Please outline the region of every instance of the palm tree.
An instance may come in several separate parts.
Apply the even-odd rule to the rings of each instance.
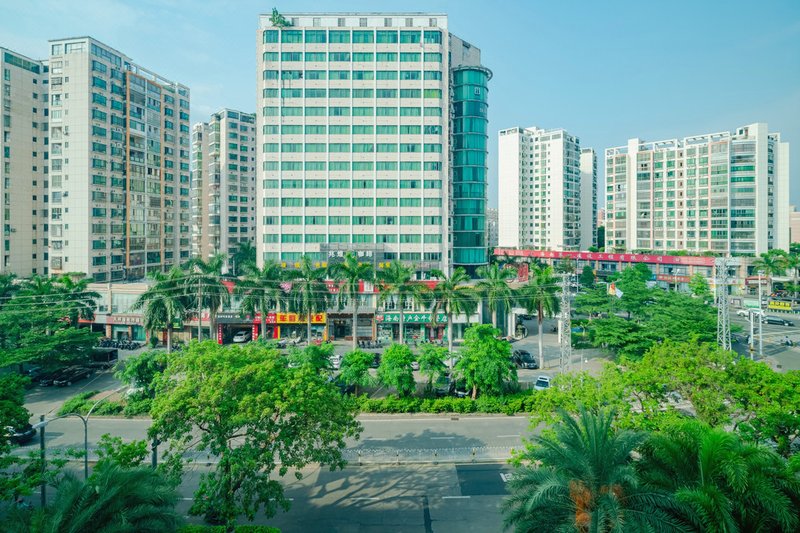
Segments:
[[[417,303],[423,301],[424,286],[418,283],[412,282],[414,267],[407,266],[397,260],[390,262],[389,267],[376,273],[380,283],[379,288],[379,302],[384,303],[388,301],[396,302],[399,315],[399,344],[404,342],[404,308],[406,303],[411,302]]]
[[[30,278],[24,280],[17,294],[18,298],[13,299],[8,303],[9,307],[24,309],[33,303],[53,320],[60,320],[65,317],[62,313],[61,300],[53,279],[37,275],[35,275]],[[53,329],[49,321],[44,331],[47,336],[51,335]]]
[[[755,531],[796,532],[800,526],[797,510],[800,506],[800,481],[781,456],[771,450],[742,442],[739,436],[719,428],[712,428],[698,421],[688,420],[661,433],[653,433],[640,450],[641,458],[636,467],[641,480],[656,489],[674,493],[677,502],[683,506],[683,516],[691,523],[695,530],[716,533]]]
[[[66,473],[58,485],[57,495],[52,506],[33,518],[32,530],[46,533],[92,531],[111,531],[123,533],[176,531],[182,522],[181,515],[175,509],[179,494],[174,486],[152,469],[143,467],[124,469],[112,463],[96,467],[93,474],[87,481],[78,480],[72,473]]]
[[[536,313],[538,324],[538,345],[539,367],[544,369],[543,326],[545,316],[551,317],[559,312],[560,304],[557,294],[559,288],[551,267],[545,267],[535,266],[530,273],[529,282],[520,289],[519,294],[520,301],[528,313]]]
[[[502,307],[507,314],[513,302],[514,292],[508,283],[517,277],[515,270],[502,268],[496,263],[479,267],[476,273],[482,278],[476,285],[477,289],[487,301],[488,308],[492,313],[492,323],[493,327],[498,328],[497,319],[497,308]]]
[[[626,531],[687,531],[685,525],[674,516],[675,505],[668,492],[649,490],[638,482],[631,454],[643,440],[644,435],[628,431],[617,432],[612,429],[613,416],[610,412],[591,413],[580,407],[576,420],[562,410],[560,422],[555,426],[553,435],[542,435],[533,437],[533,445],[524,456],[527,464],[516,469],[508,486],[511,495],[503,504],[506,528],[513,527],[516,532],[550,531],[606,533]]]
[[[431,276],[439,280],[436,285],[430,292],[432,303],[431,317],[434,324],[439,311],[445,314],[447,321],[448,349],[449,355],[448,366],[452,371],[453,337],[453,316],[463,314],[468,316],[476,311],[478,304],[478,296],[474,288],[468,285],[470,278],[463,267],[459,267],[454,270],[453,275],[449,277],[439,270],[431,270]]]
[[[800,253],[790,253],[785,256],[785,261],[786,267],[790,274],[792,279],[792,283],[791,283],[793,287],[792,292],[794,297],[798,296],[797,295],[798,289],[798,269],[800,269]]]
[[[175,322],[182,322],[187,312],[188,298],[184,292],[183,283],[185,279],[185,272],[176,266],[165,273],[153,271],[147,275],[155,282],[133,303],[132,310],[143,309],[143,326],[151,335],[166,328],[167,336],[167,353],[171,353],[172,347],[172,335]]]
[[[786,252],[779,250],[771,250],[762,254],[752,262],[752,270],[756,273],[762,272],[767,278],[769,285],[769,292],[772,293],[772,277],[775,276],[783,275],[787,268],[787,263]]]
[[[235,278],[237,276],[242,272],[248,272],[248,265],[255,265],[257,258],[257,250],[251,241],[243,241],[238,243],[238,247],[229,255],[232,263],[232,274]]]
[[[222,270],[226,261],[225,254],[217,254],[206,260],[199,258],[193,258],[187,264],[188,275],[185,284],[186,294],[194,300],[194,306],[197,310],[198,316],[198,340],[202,340],[202,309],[209,309],[210,334],[214,335],[216,314],[221,307],[228,304],[230,300],[230,294],[227,287],[221,282]]]
[[[287,279],[291,280],[291,287],[284,290],[289,296],[288,303],[290,308],[306,317],[307,323],[307,341],[310,345],[312,332],[312,314],[327,311],[330,298],[330,293],[325,282],[327,274],[326,268],[315,268],[309,256],[305,255],[301,258],[299,268],[286,273]]]
[[[279,265],[273,261],[266,261],[262,268],[258,268],[254,263],[246,263],[242,268],[246,273],[245,278],[237,284],[236,293],[241,296],[241,308],[244,313],[261,314],[261,329],[260,338],[266,342],[267,315],[273,309],[277,309],[288,300],[286,294],[280,285],[282,273]]]
[[[374,271],[371,264],[359,262],[358,258],[351,252],[346,252],[343,262],[333,265],[331,271],[334,278],[343,282],[340,288],[340,305],[346,301],[351,304],[353,308],[352,337],[352,346],[354,350],[357,348],[357,330],[360,287],[362,281],[371,282],[374,278]]]
[[[93,281],[82,273],[68,273],[57,278],[57,290],[60,294],[62,299],[62,304],[66,306],[66,312],[72,327],[77,327],[79,319],[93,320],[95,311],[97,306],[96,301],[102,296],[94,291],[88,291],[88,285]]]

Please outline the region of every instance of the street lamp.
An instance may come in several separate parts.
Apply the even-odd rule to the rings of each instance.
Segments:
[[[127,386],[127,385],[110,392],[96,401],[89,410],[85,416],[77,413],[69,413],[49,419],[45,419],[45,415],[40,415],[40,421],[31,427],[40,430],[40,454],[42,465],[41,502],[42,509],[46,506],[46,482],[44,478],[46,471],[46,462],[45,429],[48,424],[53,421],[69,417],[76,417],[80,418],[84,426],[84,480],[88,479],[88,423],[90,415],[99,404],[113,394],[117,393]]]

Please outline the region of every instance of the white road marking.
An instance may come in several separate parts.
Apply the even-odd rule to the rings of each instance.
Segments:
[[[512,434],[510,435],[499,435],[495,437],[497,438],[517,438],[521,436],[518,434]]]
[[[442,496],[442,499],[469,499],[472,497],[470,496]]]
[[[456,438],[453,436],[442,436],[438,437],[431,437],[431,440],[450,440]]]
[[[349,499],[356,500],[369,500],[371,501],[378,500],[381,498],[375,497],[352,497]]]

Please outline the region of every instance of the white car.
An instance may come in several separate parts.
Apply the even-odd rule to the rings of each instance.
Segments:
[[[232,340],[235,343],[245,343],[251,341],[251,332],[243,330],[236,333]]]
[[[545,390],[551,387],[551,378],[544,375],[539,375],[534,385],[534,390]]]
[[[341,366],[341,362],[342,358],[340,355],[336,354],[332,355],[330,359],[331,365],[334,370],[339,370]]]

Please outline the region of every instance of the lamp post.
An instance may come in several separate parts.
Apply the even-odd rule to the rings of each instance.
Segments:
[[[42,508],[46,507],[46,483],[45,479],[46,469],[46,458],[45,429],[48,424],[53,421],[69,417],[75,417],[80,418],[84,426],[84,480],[88,479],[88,424],[89,418],[94,409],[103,401],[113,394],[118,392],[127,386],[127,385],[110,392],[96,401],[89,410],[86,415],[81,415],[77,413],[69,413],[49,419],[45,419],[45,415],[40,415],[40,421],[32,427],[40,430],[40,455],[42,466],[41,501]]]
[[[763,359],[763,345],[762,316],[758,316],[759,353],[759,357]],[[761,281],[762,279],[763,271],[758,271],[758,300],[759,310],[763,309],[762,308],[762,285]]]

